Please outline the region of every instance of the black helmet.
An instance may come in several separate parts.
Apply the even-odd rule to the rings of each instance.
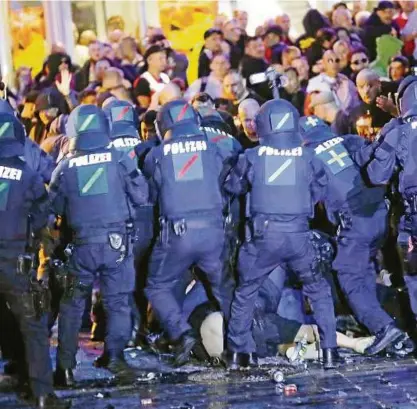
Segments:
[[[274,99],[263,104],[255,118],[257,132],[260,143],[263,144],[264,138],[279,137],[286,135],[289,136],[299,135],[299,113],[293,105],[285,100],[279,99]]]
[[[114,139],[122,137],[134,137],[139,138],[138,127],[139,129],[139,120],[133,105],[126,101],[115,100],[106,105],[103,109],[104,112],[109,121],[110,127],[110,138]]]
[[[185,100],[179,99],[167,103],[163,105],[157,115],[155,123],[158,136],[161,140],[165,138],[166,133],[173,130],[174,136],[182,136],[193,135],[201,133],[199,129],[200,120],[199,116],[192,106]]]
[[[102,148],[106,147],[110,144],[109,131],[109,126],[108,121],[103,111],[95,105],[81,105],[74,109],[68,118],[68,121],[66,127],[66,134],[70,141],[70,149],[78,151],[92,151],[98,148]]]

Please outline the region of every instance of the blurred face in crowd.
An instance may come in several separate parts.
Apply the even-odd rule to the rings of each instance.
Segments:
[[[352,71],[356,73],[369,66],[369,60],[367,56],[364,52],[360,52],[352,54],[351,59],[350,68],[351,66]]]
[[[406,0],[408,1],[399,1],[402,11],[408,14],[409,13],[411,13],[414,9],[415,5],[415,1],[410,1]]]
[[[291,46],[285,49],[282,54],[282,64],[284,68],[286,68],[291,67],[292,61],[296,59],[301,58],[301,52],[297,47]]]
[[[167,56],[165,51],[159,51],[161,52],[154,53],[149,56],[147,60],[149,67],[150,70],[154,71],[163,72],[167,67]]]
[[[225,24],[223,28],[224,38],[228,40],[232,43],[234,44],[238,42],[240,38],[241,33],[240,29],[236,20],[231,20],[226,23]]]
[[[94,42],[89,45],[89,56],[92,61],[97,62],[101,57],[102,59],[102,47],[100,43],[98,42]]]
[[[275,23],[280,26],[285,34],[288,35],[288,32],[289,34],[291,24],[289,16],[286,14],[282,14],[284,15],[277,16],[275,20]]]
[[[305,57],[294,59],[291,64],[291,66],[297,70],[298,76],[301,81],[310,79],[309,78],[309,68],[310,68],[307,60]]]
[[[390,78],[394,81],[400,81],[404,78],[407,73],[404,64],[398,61],[394,61],[390,63],[389,68]]]
[[[268,48],[272,47],[277,44],[281,41],[281,39],[279,35],[274,33],[270,33],[264,37],[264,43],[266,48]]]
[[[263,42],[261,38],[256,38],[255,40],[249,41],[245,48],[245,53],[249,56],[253,57],[254,58],[260,59],[264,58],[265,52],[265,47]]]
[[[296,71],[294,68],[290,68],[285,71],[285,76],[287,77],[288,83],[284,88],[289,94],[293,94],[297,92],[300,88],[300,82]]]
[[[135,58],[137,53],[137,49],[135,40],[132,38],[126,38],[121,41],[120,46],[122,57],[132,62]]]
[[[223,87],[225,98],[232,100],[239,100],[243,96],[245,92],[245,88],[244,84],[243,79],[238,73],[229,73],[224,79],[223,83]]]
[[[221,46],[223,38],[222,37],[220,34],[215,33],[213,34],[205,40],[205,48],[213,52],[220,52],[221,50]]]
[[[341,67],[345,67],[349,65],[349,61],[350,49],[349,44],[345,41],[338,41],[334,44],[333,49],[338,58],[340,59],[341,63],[340,62]]]
[[[358,91],[361,98],[366,104],[370,104],[374,102],[380,93],[380,88],[381,84],[379,79],[377,75],[368,69],[365,69],[358,74],[356,81]]]
[[[230,69],[230,64],[228,59],[226,55],[222,54],[221,54],[214,56],[212,62],[211,60],[210,69],[211,71],[216,78],[223,79],[229,71]]]
[[[239,11],[237,14],[236,19],[238,24],[241,29],[241,30],[246,31],[246,30],[248,23],[248,13],[245,11]]]
[[[380,19],[381,19],[382,23],[387,25],[391,25],[394,15],[394,9],[392,8],[386,8],[388,9],[380,10],[379,10],[376,12]]]
[[[111,66],[109,62],[106,60],[99,60],[96,64],[95,69],[95,73],[96,79],[100,82],[102,81],[105,73],[110,67]]]
[[[113,48],[110,44],[103,44],[103,57],[107,58],[111,60],[114,60],[116,57],[115,52]]]
[[[323,64],[324,72],[329,76],[334,78],[335,77],[339,74],[340,70],[340,58],[332,51],[329,50],[324,53],[323,58]]]
[[[243,130],[245,134],[251,141],[255,142],[258,140],[256,132],[255,118],[260,109],[258,102],[252,99],[248,99],[244,101],[239,105],[238,114],[239,120],[242,126]]]
[[[338,8],[333,12],[332,17],[333,26],[338,27],[345,27],[343,28],[351,29],[353,24],[351,12],[348,9],[344,8]]]

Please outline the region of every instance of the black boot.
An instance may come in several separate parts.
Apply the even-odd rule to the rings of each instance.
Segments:
[[[182,334],[175,349],[175,354],[174,365],[178,367],[183,365],[187,363],[190,359],[191,353],[198,341],[198,337],[195,332],[195,331],[191,329]]]
[[[374,343],[365,350],[366,355],[375,355],[382,351],[388,346],[392,344],[397,343],[407,338],[407,335],[402,331],[396,327],[394,323],[390,323],[382,329],[375,335],[375,339]]]
[[[99,357],[95,359],[93,365],[97,368],[107,368],[107,367],[109,363],[109,356],[107,352],[105,350]]]
[[[235,370],[237,370],[241,368],[245,368],[249,367],[249,359],[250,355],[247,353],[240,353],[228,351],[226,351],[222,356],[222,358],[228,369]]]
[[[61,400],[54,394],[49,394],[47,395],[41,395],[40,397],[36,398],[36,408],[39,409],[67,409],[71,407],[71,403]]]
[[[54,385],[59,387],[68,388],[75,386],[75,382],[72,369],[62,369],[58,366],[54,374]]]
[[[108,362],[107,369],[114,374],[119,381],[126,382],[134,382],[139,375],[123,358],[111,358]]]
[[[404,357],[410,354],[415,351],[415,344],[412,339],[407,336],[398,341],[392,343],[386,348],[386,352],[392,355],[394,355],[400,357]]]
[[[337,351],[337,348],[325,348],[322,350],[323,356],[323,366],[325,370],[337,368],[339,365],[341,361],[340,357]]]

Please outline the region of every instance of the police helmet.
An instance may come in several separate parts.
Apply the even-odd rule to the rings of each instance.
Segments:
[[[401,115],[401,116],[405,117],[410,116],[409,111],[411,110],[414,103],[417,99],[417,76],[408,76],[403,80],[402,80],[399,86],[397,94],[397,106]]]
[[[25,129],[21,123],[16,117],[13,110],[13,113],[5,112],[0,112],[0,151],[9,155],[15,155],[19,156],[24,155],[24,149],[26,138],[26,134]]]
[[[108,121],[103,111],[98,107],[94,105],[81,105],[74,109],[70,115],[69,115],[66,127],[66,134],[70,141],[70,150],[83,151],[91,151],[100,148],[106,147],[110,144],[109,129]]]
[[[256,128],[260,143],[264,143],[265,138],[287,136],[297,136],[299,139],[299,113],[293,105],[285,100],[279,99],[274,99],[263,104],[255,118]]]
[[[185,100],[180,99],[171,101],[163,105],[157,114],[155,125],[158,137],[162,140],[166,138],[166,133],[169,131],[173,131],[173,136],[181,136],[192,135],[201,133],[199,129],[200,119],[197,113],[191,105]]]
[[[132,137],[139,138],[139,131],[138,133],[139,123],[138,116],[132,104],[126,101],[114,100],[105,106],[103,110],[109,121],[110,127],[110,138],[114,139],[122,137]]]
[[[322,120],[313,114],[312,116],[307,116],[301,117],[299,123],[301,136],[305,144],[306,143],[322,142],[334,137],[330,127]]]

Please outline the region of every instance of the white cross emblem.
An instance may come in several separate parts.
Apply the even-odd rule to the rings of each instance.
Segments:
[[[346,166],[345,165],[345,163],[342,159],[347,156],[348,156],[347,152],[343,152],[338,155],[334,150],[330,150],[329,153],[332,157],[332,159],[331,159],[327,162],[329,165],[334,163],[336,162],[342,167]]]
[[[319,123],[319,120],[316,118],[310,117],[309,116],[306,123],[314,127]]]

